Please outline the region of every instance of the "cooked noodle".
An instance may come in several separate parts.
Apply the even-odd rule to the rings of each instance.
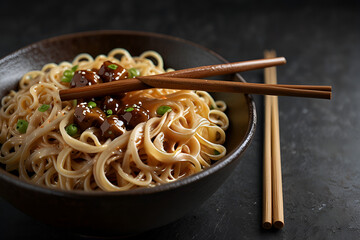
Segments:
[[[61,82],[64,71],[76,65],[81,69],[99,69],[104,61],[109,60],[126,68],[137,68],[142,75],[165,73],[162,57],[154,51],[148,51],[137,57],[133,57],[124,49],[114,49],[107,56],[101,55],[93,59],[89,54],[79,54],[72,63],[46,64],[41,71],[32,71],[24,75],[20,82],[18,91],[12,91],[2,99],[0,117],[1,130],[0,135],[1,151],[0,162],[5,165],[7,171],[17,171],[21,179],[41,185],[69,190],[75,189],[89,191],[95,190],[120,191],[143,187],[150,187],[169,182],[188,176],[210,166],[212,162],[220,159],[227,153],[223,144],[225,140],[225,131],[228,126],[228,119],[224,112],[227,105],[222,101],[215,101],[207,92],[182,90],[151,89],[126,93],[125,99],[142,99],[150,113],[150,119],[137,125],[133,130],[129,130],[114,139],[98,139],[94,127],[89,128],[76,137],[71,137],[64,128],[73,121],[74,106],[73,101],[60,101],[59,90],[69,88],[69,84]],[[19,119],[24,119],[29,123],[26,133],[21,134],[15,127]],[[160,117],[156,115],[156,109],[162,105],[170,106],[173,110]],[[37,109],[44,104],[50,105],[49,111],[42,112]],[[156,64],[148,58],[155,59]]]

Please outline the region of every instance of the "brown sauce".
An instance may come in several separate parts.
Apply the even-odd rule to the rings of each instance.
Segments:
[[[122,105],[121,100],[119,100],[119,98],[108,96],[106,96],[103,101],[102,106],[102,107],[104,111],[111,110],[113,114],[118,114]]]
[[[78,103],[75,109],[74,116],[74,121],[81,131],[83,131],[90,127],[95,126],[93,127],[98,127],[103,123],[106,118],[106,114],[98,107],[91,108],[88,106],[88,102],[82,102]]]
[[[137,124],[147,121],[150,118],[148,110],[138,105],[134,104],[125,104],[125,106],[121,108],[118,114],[119,118],[124,122],[127,128],[131,130],[131,129],[135,128]]]
[[[109,138],[113,139],[118,136],[122,135],[125,131],[125,129],[124,122],[120,120],[118,116],[116,115],[110,115],[112,116],[108,116],[101,125],[100,127],[102,134],[103,137],[105,138]]]
[[[149,111],[143,107],[141,101],[137,101],[133,99],[124,98],[124,94],[117,96],[107,96],[103,98],[90,100],[78,99],[78,103],[75,108],[74,117],[74,123],[78,126],[81,131],[85,131],[88,127],[96,127],[100,129],[101,137],[105,139],[109,138],[113,139],[123,134],[127,130],[131,130],[140,123],[147,121],[150,117]],[[71,82],[71,87],[81,87],[90,85],[99,84],[103,82],[116,81],[128,78],[128,73],[126,69],[119,65],[110,61],[105,61],[99,70],[79,70],[74,75]]]
[[[115,81],[128,78],[128,72],[126,69],[119,65],[110,61],[105,61],[98,71],[98,75],[102,78],[104,82],[108,82]]]
[[[88,70],[80,70],[76,72],[75,73],[71,82],[71,88],[78,87],[88,86],[91,85],[98,84],[103,82],[99,75],[96,72]]]

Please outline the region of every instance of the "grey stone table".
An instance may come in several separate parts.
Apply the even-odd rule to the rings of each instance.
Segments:
[[[360,4],[354,1],[325,1],[316,3],[304,1],[275,1],[271,3],[258,1],[114,1],[89,1],[50,1],[39,3],[32,1],[0,1],[0,56],[4,56],[17,49],[38,40],[67,33],[100,29],[116,29],[137,30],[163,33],[187,39],[210,48],[231,61],[261,58],[264,49],[274,49],[288,60],[288,64],[278,68],[278,82],[283,83],[333,85],[333,97],[331,101],[325,100],[279,97],[285,220],[285,227],[281,230],[264,231],[260,226],[262,205],[263,96],[255,96],[259,121],[255,138],[234,172],[220,189],[198,209],[174,223],[138,236],[143,239],[360,239],[360,94]],[[81,238],[68,232],[52,228],[34,220],[15,209],[8,203],[0,198],[0,239],[21,239],[26,238],[48,239]],[[242,74],[248,82],[261,82],[263,78],[262,71],[254,71]]]

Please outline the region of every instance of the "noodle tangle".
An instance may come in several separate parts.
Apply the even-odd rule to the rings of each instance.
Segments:
[[[127,69],[136,68],[142,76],[164,73],[164,64],[161,56],[153,51],[147,51],[136,57],[131,56],[127,50],[119,48],[113,50],[107,55],[99,55],[95,59],[87,54],[80,54],[71,62],[63,62],[59,64],[47,64],[41,70],[26,73],[20,81],[18,91],[12,91],[1,100],[0,119],[0,161],[8,171],[17,173],[20,179],[40,185],[68,190],[77,190],[92,191],[96,190],[111,191],[122,191],[142,187],[150,187],[174,181],[198,172],[210,166],[212,162],[220,159],[226,155],[226,148],[222,145],[225,141],[225,131],[230,123],[225,113],[226,105],[223,101],[215,101],[207,92],[199,91],[160,89],[150,89],[126,93],[124,99],[141,100],[150,114],[150,119],[140,123],[132,130],[128,130],[114,139],[99,139],[96,127],[90,127],[77,136],[70,136],[64,128],[74,121],[74,101],[60,101],[59,90],[69,88],[69,84],[61,81],[64,71],[77,65],[79,69],[99,69],[104,61],[112,61]],[[28,124],[26,132],[22,133],[17,130],[17,122],[24,119]],[[164,105],[171,107],[170,111],[161,116],[156,113],[156,109]],[[38,111],[43,104],[50,105],[47,111]]]

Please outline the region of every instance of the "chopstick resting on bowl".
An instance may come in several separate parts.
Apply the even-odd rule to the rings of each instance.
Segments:
[[[238,92],[252,94],[264,94],[286,96],[295,96],[331,99],[331,86],[293,85],[271,85],[226,81],[209,80],[196,78],[220,75],[278,65],[286,63],[285,58],[274,58],[269,61],[265,61],[266,59],[206,66],[175,71],[157,75],[146,76],[99,84],[83,87],[60,90],[60,96],[63,101],[80,98],[95,97],[99,97],[109,95],[115,95],[120,93],[151,88],[187,89],[190,90],[203,90],[211,92]]]
[[[159,76],[175,77],[190,78],[202,78],[206,77],[223,75],[230,74],[252,70],[260,69],[268,67],[282,65],[286,64],[286,59],[283,57],[277,57],[275,58],[250,60],[246,61],[237,62],[220,64],[203,66],[185,69],[168,72],[162,74],[156,75]]]
[[[282,85],[249,83],[200,79],[164,77],[155,75],[154,76],[138,77],[142,84],[149,88],[185,89],[190,90],[202,90],[210,92],[231,92],[238,93],[271,95],[304,97],[330,99],[331,97],[331,91],[323,90],[318,90],[304,89],[304,86],[300,85]],[[98,97],[110,95],[115,95],[121,93],[143,89],[146,87],[139,88],[137,83],[135,84],[130,80],[124,79],[126,80],[116,81],[99,84],[83,87],[73,88],[60,91],[60,96],[63,101],[80,98],[94,97]],[[314,87],[323,87],[321,86],[311,86]]]

